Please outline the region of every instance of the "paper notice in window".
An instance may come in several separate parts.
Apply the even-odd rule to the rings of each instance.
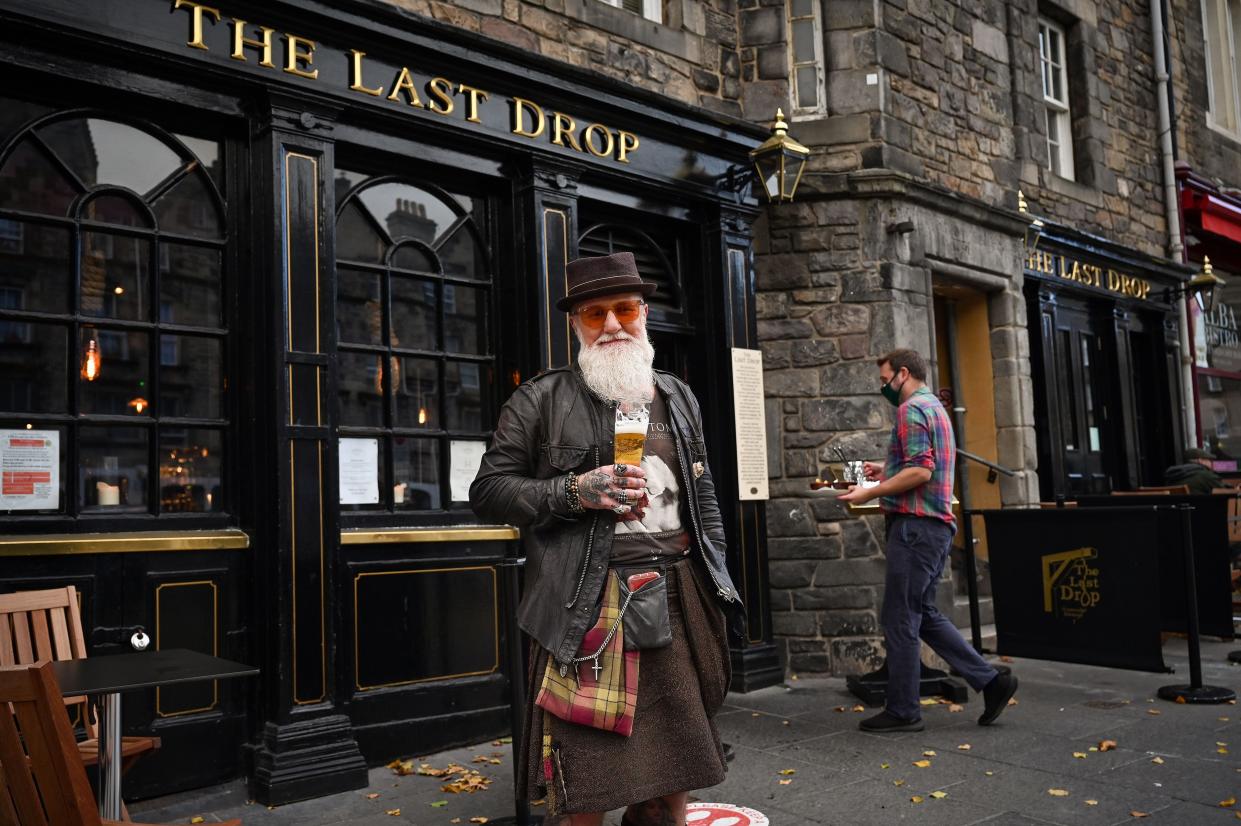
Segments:
[[[2,430],[0,434],[0,510],[55,510],[59,508],[59,431],[29,430]]]
[[[450,444],[450,482],[451,498],[452,502],[468,501],[470,487],[478,472],[482,458],[486,450],[486,443],[482,441],[466,440],[453,440]]]
[[[379,504],[378,464],[379,452],[377,438],[341,438],[338,443],[340,504]]]
[[[738,494],[740,500],[768,500],[767,449],[765,418],[762,355],[761,351],[733,347],[732,352],[734,415],[736,435]]]

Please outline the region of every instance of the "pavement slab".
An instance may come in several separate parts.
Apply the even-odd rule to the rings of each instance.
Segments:
[[[738,804],[765,812],[774,826],[888,826],[893,823],[938,826],[1115,826],[1138,823],[1184,826],[1236,823],[1239,806],[1221,807],[1218,803],[1241,797],[1241,710],[1235,705],[1191,706],[1154,699],[1159,686],[1189,680],[1184,640],[1172,639],[1164,646],[1165,659],[1177,675],[1155,674],[1031,660],[1006,661],[1020,677],[1017,705],[1009,707],[993,727],[976,725],[982,705],[974,694],[958,713],[945,704],[923,706],[924,732],[879,735],[858,731],[857,724],[875,710],[856,711],[842,679],[804,677],[744,695],[731,694],[717,719],[721,735],[736,751],[727,779],[717,787],[693,792],[696,799]],[[401,823],[446,826],[456,817],[465,826],[473,816],[496,820],[513,814],[511,746],[488,742],[423,757],[412,743],[410,755],[439,767],[452,762],[481,770],[493,780],[487,791],[456,795],[441,791],[442,780],[423,776],[399,777],[383,766],[371,769],[369,788],[270,809],[250,801],[241,781],[129,805],[135,820],[183,825],[200,816],[209,824],[240,816],[246,826],[394,826]],[[1203,640],[1203,672],[1206,683],[1241,688],[1241,669],[1225,660],[1238,643]],[[475,755],[501,753],[501,765],[469,763]],[[1105,738],[1117,742],[1114,750],[1089,751]],[[619,812],[612,812],[605,823],[619,826]]]

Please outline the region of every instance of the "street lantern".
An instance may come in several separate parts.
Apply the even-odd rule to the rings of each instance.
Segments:
[[[788,126],[784,119],[783,110],[778,108],[771,136],[761,145],[749,153],[757,174],[766,192],[769,202],[792,201],[809,155],[810,150],[787,135]]]
[[[1201,310],[1206,314],[1210,314],[1215,306],[1216,299],[1225,283],[1224,279],[1214,273],[1209,257],[1204,256],[1202,269],[1189,280],[1186,289],[1187,293],[1194,296]]]

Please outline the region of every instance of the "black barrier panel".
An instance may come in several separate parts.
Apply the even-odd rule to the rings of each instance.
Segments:
[[[984,516],[989,547],[998,654],[1157,672],[1169,671],[1162,660],[1159,610],[1158,558],[1161,539],[1175,542],[1179,523],[1175,509],[1114,509],[980,510]]]
[[[1092,508],[1107,507],[1137,507],[1190,505],[1194,508],[1191,517],[1200,634],[1234,639],[1231,593],[1231,566],[1228,539],[1228,504],[1230,497],[1226,495],[1160,495],[1155,503],[1150,495],[1113,494],[1108,496],[1083,496],[1078,499],[1079,506]],[[1161,544],[1159,558],[1162,630],[1172,632],[1187,633],[1185,601],[1185,567],[1178,541]]]

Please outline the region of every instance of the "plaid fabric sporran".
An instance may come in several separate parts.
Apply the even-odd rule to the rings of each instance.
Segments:
[[[638,688],[640,651],[624,651],[621,591],[616,571],[608,571],[598,621],[585,633],[579,653],[562,676],[554,658],[549,658],[535,704],[561,720],[628,736],[632,733]]]

